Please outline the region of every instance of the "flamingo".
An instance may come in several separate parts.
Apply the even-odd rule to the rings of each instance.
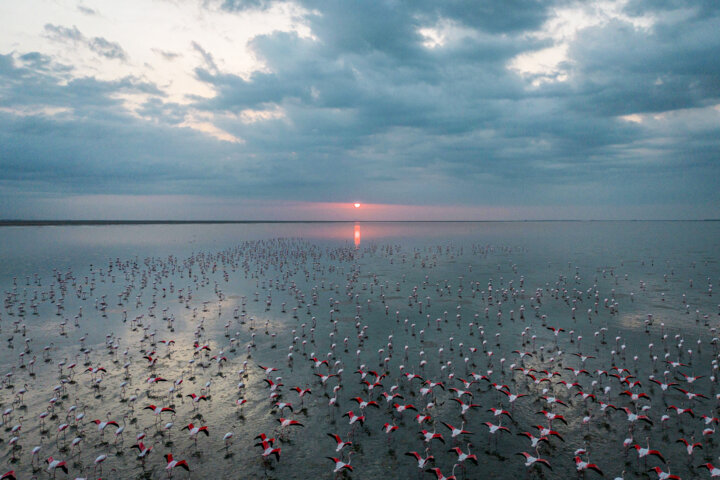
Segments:
[[[650,449],[649,444],[649,437],[647,440],[647,448],[644,448],[637,444],[634,447],[638,454],[638,461],[641,457],[647,462],[647,456],[651,455],[655,456],[660,459],[664,464],[666,461],[662,454],[657,450]]]
[[[234,436],[234,432],[227,432],[223,437],[224,447],[225,445],[226,455],[227,455],[229,447],[232,445],[232,441]]]
[[[282,436],[282,432],[288,427],[293,426],[297,426],[304,427],[304,425],[298,421],[286,418],[280,418],[276,420],[281,424],[279,428]]]
[[[281,450],[282,449],[273,447],[273,439],[267,439],[269,440],[264,440],[256,446],[260,446],[263,450],[261,454],[264,461],[267,461],[271,455],[275,455],[277,461],[279,462],[280,458]]]
[[[632,412],[629,408],[625,407],[623,407],[623,409],[626,413],[628,422],[632,425],[639,420],[641,420],[651,425],[654,423],[645,415],[639,415]]]
[[[271,392],[272,391],[276,391],[279,387],[284,386],[283,384],[278,381],[277,383],[272,380],[266,378],[262,380],[267,384],[267,385]],[[277,381],[279,377],[275,379]]]
[[[680,408],[674,405],[671,405],[667,407],[667,410],[674,410],[677,414],[678,416],[685,413],[689,415],[693,418],[695,418],[695,415],[691,408]]]
[[[488,411],[493,413],[493,417],[498,417],[504,415],[505,415],[510,419],[512,420],[512,416],[510,412],[501,408],[497,408],[493,407],[488,410]]]
[[[563,423],[567,425],[567,422],[563,416],[544,410],[540,410],[542,411],[537,412],[537,414],[543,414],[549,421],[551,426],[553,420],[559,420],[563,422]]]
[[[668,470],[668,472],[664,472],[660,467],[654,467],[649,470],[650,471],[655,472],[658,476],[658,480],[681,480],[681,477],[678,476],[670,473]],[[700,465],[701,468],[704,465]]]
[[[433,473],[437,476],[437,480],[456,480],[456,478],[454,474],[455,468],[459,465],[455,464],[453,467],[451,476],[447,477],[444,476],[439,468],[435,468],[427,469],[426,472]]]
[[[97,456],[95,460],[94,461],[94,467],[93,472],[94,472],[99,468],[101,476],[102,474],[102,463],[103,463],[108,459],[109,455],[107,454],[102,454],[98,456]]]
[[[460,428],[457,428],[445,422],[441,422],[442,424],[448,428],[451,432],[451,437],[454,439],[460,435],[467,434],[472,434],[472,432],[465,430],[464,431],[464,426],[465,422],[463,421]]]
[[[545,427],[540,425],[537,425],[533,427],[537,429],[538,429],[539,433],[541,437],[548,437],[549,439],[548,435],[552,435],[555,436],[564,442],[564,440],[560,434],[550,428]]]
[[[522,432],[517,434],[517,435],[521,436],[525,436],[529,438],[531,442],[531,447],[534,448],[538,448],[540,442],[544,441],[548,444],[549,440],[547,436],[536,437],[529,432]]]
[[[417,412],[417,409],[414,405],[410,404],[402,405],[395,403],[393,406],[396,412],[401,413],[405,411],[406,410],[413,410]]]
[[[300,389],[302,388],[296,386],[291,389],[294,390],[298,393],[299,397],[301,400],[301,409],[303,405],[304,396],[307,394],[311,394],[312,393],[310,389],[308,388],[304,389]]]
[[[698,398],[707,399],[708,397],[702,394],[690,392],[690,391],[677,387],[672,387],[676,390],[681,392],[685,394],[690,401],[695,400],[693,399]]]
[[[495,448],[497,448],[497,436],[495,436],[496,433],[501,432],[505,432],[510,433],[510,430],[506,427],[502,426],[501,424],[497,425],[493,424],[490,422],[484,422],[483,424],[487,426],[489,429],[489,434],[492,435],[493,440],[495,444]]]
[[[426,448],[425,452],[426,456],[424,459],[418,452],[414,451],[407,452],[403,455],[414,457],[416,459],[418,468],[419,470],[423,470],[430,462],[434,461],[434,457],[428,454],[429,448]]]
[[[523,455],[526,461],[524,465],[529,468],[536,464],[541,464],[547,467],[552,470],[552,468],[548,460],[541,458],[538,456],[536,457],[526,452],[520,452],[516,455]]]
[[[327,433],[327,437],[328,436],[334,439],[336,443],[336,447],[335,451],[337,452],[341,452],[344,447],[353,445],[352,444],[352,442],[346,442],[341,439],[337,434]]]
[[[45,461],[48,465],[47,471],[53,473],[53,478],[55,478],[55,473],[58,468],[62,470],[66,474],[68,474],[68,469],[65,461],[56,460],[51,456]]]
[[[182,460],[180,461],[174,460],[173,455],[170,453],[164,455],[164,457],[167,463],[165,469],[168,473],[168,476],[171,477],[174,468],[179,467],[184,469],[189,472],[190,470],[189,466],[186,460]]]
[[[467,411],[468,411],[472,408],[478,408],[482,405],[476,404],[468,404],[464,403],[461,399],[455,398],[451,398],[450,400],[454,401],[460,405],[461,409],[461,416],[464,417]]]
[[[152,404],[149,405],[143,408],[146,410],[150,410],[153,411],[154,415],[157,417],[159,417],[161,413],[168,412],[174,414],[176,413],[174,409],[170,407],[159,407]]]
[[[360,397],[355,397],[350,399],[351,400],[357,402],[360,409],[360,410],[364,410],[366,407],[371,406],[378,408],[379,408],[379,404],[377,402],[373,401],[366,401],[364,400]]]
[[[582,460],[580,456],[575,456],[574,461],[576,465],[576,470],[583,473],[587,470],[592,470],[598,473],[602,476],[603,474],[602,472],[596,464],[587,462]]]
[[[388,404],[393,401],[394,401],[395,398],[399,398],[401,399],[405,398],[401,395],[397,393],[390,394],[386,392],[381,393],[385,399],[387,404]]]
[[[478,464],[477,455],[471,454],[470,449],[473,445],[469,442],[467,445],[467,453],[463,452],[460,447],[454,447],[447,451],[450,452],[455,452],[458,456],[457,462],[464,470],[464,463],[467,459],[471,461],[476,465]]]
[[[692,456],[695,448],[699,448],[701,449],[703,448],[701,443],[693,443],[694,441],[694,436],[689,443],[685,438],[681,438],[675,442],[678,443],[683,443],[689,456]]]
[[[138,443],[131,446],[130,448],[136,448],[138,451],[138,457],[144,464],[144,462],[147,457],[151,452],[153,448],[153,446],[145,446],[143,442],[139,441]]]
[[[190,438],[192,438],[194,442],[197,448],[197,437],[200,432],[204,433],[205,435],[209,437],[208,427],[206,426],[197,427],[190,423],[182,428],[181,430],[188,430]]]
[[[272,372],[276,372],[280,369],[272,367],[263,367],[262,365],[258,365],[261,369],[265,371],[265,375],[269,377],[271,374],[272,376]]]
[[[663,392],[667,391],[669,387],[679,385],[675,382],[671,382],[665,383],[651,377],[649,380],[654,383],[655,383],[660,386],[660,387]]]
[[[348,455],[348,462],[346,463],[341,460],[341,459],[333,457],[325,457],[335,463],[335,466],[333,472],[336,476],[345,469],[351,472],[353,471],[353,467],[350,464],[350,457],[354,452],[350,451]]]
[[[716,467],[711,463],[706,463],[698,466],[700,468],[704,468],[708,470],[710,474],[711,478],[713,478],[720,477],[720,467]]]
[[[98,430],[100,433],[102,439],[104,432],[104,431],[107,426],[111,425],[117,427],[115,428],[119,428],[119,424],[115,421],[109,421],[111,420],[103,421],[102,421],[98,419],[92,421],[98,426]],[[108,419],[110,415],[111,414],[108,414]]]

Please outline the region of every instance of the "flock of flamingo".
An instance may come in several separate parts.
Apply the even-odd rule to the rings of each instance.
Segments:
[[[299,240],[249,241],[223,251],[195,253],[187,257],[113,259],[75,271],[69,268],[8,279],[0,321],[2,372],[0,446],[6,466],[0,478],[224,478],[405,478],[428,473],[439,479],[532,477],[543,478],[720,478],[716,432],[719,421],[717,312],[712,310],[712,281],[707,264],[685,265],[693,278],[677,278],[672,265],[639,258],[630,270],[621,260],[614,267],[560,264],[524,271],[523,263],[533,252],[486,245],[434,245],[411,248],[403,245],[333,246]]]

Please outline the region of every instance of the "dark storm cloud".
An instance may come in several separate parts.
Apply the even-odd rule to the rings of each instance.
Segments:
[[[159,87],[132,76],[107,83],[91,77],[69,78],[68,68],[39,53],[0,56],[0,159],[5,185],[42,184],[49,190],[133,193],[139,190],[172,193],[178,188],[187,193],[314,201],[347,201],[348,197],[393,203],[491,205],[612,205],[720,202],[713,179],[720,178],[720,130],[718,126],[720,97],[720,35],[720,10],[717,2],[629,1],[624,12],[632,18],[658,15],[651,27],[642,30],[619,18],[580,30],[571,42],[566,63],[559,66],[568,79],[537,84],[508,67],[512,59],[553,45],[553,40],[537,33],[558,7],[568,6],[569,1],[459,2],[322,2],[309,0],[300,4],[307,12],[302,19],[313,37],[278,31],[256,37],[247,44],[265,68],[242,77],[222,69],[228,62],[198,39],[190,45],[198,62],[193,75],[215,92],[211,98],[191,97],[189,106],[170,102]],[[122,46],[101,38],[88,39],[76,28],[47,24],[44,33],[53,41],[86,45],[104,57],[128,61]],[[204,0],[205,6],[234,15],[271,8],[272,1]],[[193,116],[243,141],[234,144],[189,128]],[[130,116],[118,96],[125,93],[147,95],[145,102]],[[39,105],[67,109],[54,114],[27,114],[28,108]],[[174,60],[178,53],[154,50],[163,60]],[[22,118],[9,112],[25,108]],[[437,29],[426,37],[422,29]]]

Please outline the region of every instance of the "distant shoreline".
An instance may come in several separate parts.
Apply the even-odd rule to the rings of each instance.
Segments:
[[[205,224],[314,224],[349,223],[535,223],[568,222],[584,223],[599,222],[713,222],[720,221],[720,219],[700,219],[694,220],[660,219],[650,220],[634,219],[618,220],[602,219],[598,220],[594,219],[586,220],[568,219],[566,220],[0,220],[0,227],[63,226],[102,226],[125,225],[182,225]]]

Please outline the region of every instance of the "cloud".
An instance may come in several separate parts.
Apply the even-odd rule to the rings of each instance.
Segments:
[[[172,61],[182,56],[181,55],[181,54],[174,52],[164,50],[155,48],[153,48],[152,51],[168,61]]]
[[[188,42],[197,55],[181,55],[181,49],[149,47],[143,60],[156,68],[184,68],[208,94],[169,97],[169,85],[154,83],[142,75],[79,72],[70,60],[59,62],[50,50],[20,51],[0,56],[0,168],[3,188],[57,194],[137,194],[148,191],[264,201],[344,202],[350,199],[379,203],[543,208],[571,204],[589,211],[627,206],[652,212],[652,205],[720,205],[720,195],[712,180],[720,177],[720,117],[720,63],[714,59],[719,48],[720,13],[714,2],[646,1],[609,1],[599,5],[568,1],[471,4],[464,2],[320,2],[308,0],[293,4],[293,20],[303,28],[269,29],[229,54],[207,39]],[[108,63],[130,65],[139,54],[103,37],[85,37],[78,28],[48,23],[42,32],[48,42],[86,47]],[[280,1],[203,1],[206,11],[236,19],[291,6]],[[246,47],[257,61],[250,70],[237,68],[234,55]],[[549,65],[528,68],[546,53]]]
[[[87,7],[83,5],[78,5],[77,8],[78,11],[85,15],[91,16],[95,16],[99,14],[97,11],[91,8]]]
[[[94,37],[88,41],[88,46],[91,50],[108,59],[112,59],[127,60],[127,54],[119,44],[115,42],[111,42],[101,37]]]
[[[75,43],[80,42],[84,42],[85,38],[75,25],[71,28],[50,24],[46,24],[44,27],[45,34],[52,40],[56,41],[65,42],[69,41]]]
[[[109,59],[115,59],[124,61],[127,60],[127,54],[118,42],[112,42],[102,37],[86,38],[75,25],[71,28],[50,24],[44,26],[45,35],[51,40],[65,43],[82,44],[97,54]]]
[[[191,44],[193,48],[200,54],[202,58],[206,68],[213,72],[218,72],[217,64],[216,65],[212,55],[201,47],[197,42],[193,41]]]

